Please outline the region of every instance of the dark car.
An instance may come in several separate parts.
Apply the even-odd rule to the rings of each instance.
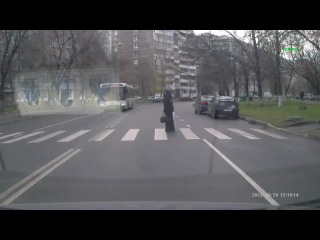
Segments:
[[[231,117],[237,119],[239,118],[239,104],[233,97],[225,96],[219,96],[221,97],[216,97],[208,106],[207,115],[209,116],[213,116],[216,120],[219,116],[224,117]]]
[[[195,106],[195,113],[197,113],[201,114],[203,112],[207,112],[208,103],[210,103],[214,97],[214,96],[207,95],[203,95],[202,97],[198,96],[195,101],[194,108]]]

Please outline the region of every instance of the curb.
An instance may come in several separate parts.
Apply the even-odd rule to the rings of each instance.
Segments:
[[[256,125],[260,125],[265,127],[269,127],[292,134],[297,136],[301,136],[307,138],[318,141],[320,141],[320,137],[315,136],[310,134],[302,134],[289,131],[283,128],[279,128],[272,125],[268,123],[261,121],[250,118],[245,117],[241,116],[239,116],[239,119],[246,121],[250,124]]]
[[[42,117],[39,115],[37,116],[18,116],[14,119],[10,119],[10,121],[0,123],[0,126],[4,125],[8,125],[9,124],[18,122],[32,119]]]

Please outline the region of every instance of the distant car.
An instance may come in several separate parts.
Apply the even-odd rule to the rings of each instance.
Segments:
[[[180,98],[180,101],[194,101],[194,99],[190,97],[184,97]]]
[[[221,116],[226,117],[231,117],[237,119],[239,118],[239,104],[233,97],[225,96],[219,96],[214,99],[208,106],[207,114],[208,116],[212,116],[216,119]]]
[[[150,96],[146,99],[150,100],[154,100],[156,98],[154,96]]]
[[[263,94],[264,99],[272,99],[272,94],[269,92],[264,92],[264,96]]]
[[[163,102],[163,97],[155,97],[152,102],[157,103]]]
[[[214,97],[215,96],[206,95],[202,95],[204,96],[198,96],[195,101],[194,107],[194,109],[195,107],[194,112],[197,113],[201,114],[203,112],[207,112],[208,103],[210,103]]]

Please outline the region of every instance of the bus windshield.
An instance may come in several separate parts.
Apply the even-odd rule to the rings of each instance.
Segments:
[[[100,100],[107,101],[114,101],[125,100],[125,88],[121,87],[104,87],[100,88]]]

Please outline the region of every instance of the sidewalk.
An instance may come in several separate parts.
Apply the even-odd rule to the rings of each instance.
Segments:
[[[4,125],[16,122],[23,121],[30,119],[33,119],[41,116],[37,115],[39,116],[33,115],[25,116],[21,116],[19,112],[13,112],[11,113],[6,113],[0,114],[0,125]]]
[[[75,108],[65,108],[40,110],[30,111],[20,111],[0,114],[0,125],[4,125],[17,122],[22,121],[28,120],[41,117],[41,116],[45,116],[55,114],[70,114],[68,115],[74,114],[78,115],[89,114],[97,114],[102,112],[101,109],[96,108],[92,108],[89,106],[86,108],[77,107]]]
[[[240,119],[244,120],[251,124],[256,125],[261,125],[261,126],[273,128],[279,130],[296,135],[305,137],[318,141],[320,141],[320,137],[316,136],[310,134],[310,132],[320,129],[320,123],[319,123],[310,124],[310,122],[306,122],[306,124],[301,124],[297,126],[292,126],[283,128],[279,128],[272,125],[268,123],[257,120],[251,118],[240,116]]]

